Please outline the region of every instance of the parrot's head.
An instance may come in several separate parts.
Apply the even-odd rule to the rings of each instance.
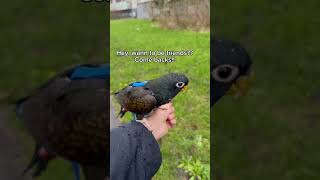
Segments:
[[[181,91],[186,89],[189,82],[188,78],[183,74],[173,73],[169,73],[171,74],[166,75],[168,79],[168,81],[167,82],[171,84],[169,85],[173,91],[177,93]]]
[[[188,78],[183,74],[174,73],[170,73],[163,76],[156,80],[156,81],[160,80],[158,81],[162,84],[161,87],[163,87],[163,90],[166,89],[164,94],[166,94],[165,97],[166,95],[165,99],[172,99],[181,91],[186,89],[189,82]]]
[[[245,49],[238,44],[234,42],[222,39],[211,38],[211,64],[210,68],[211,76],[211,99],[210,106],[214,105],[220,98],[226,94],[244,95],[248,89],[251,79],[252,81],[250,70],[252,62],[248,54]]]

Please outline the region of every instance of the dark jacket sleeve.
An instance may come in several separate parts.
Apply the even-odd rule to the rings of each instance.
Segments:
[[[144,126],[140,123],[136,122],[131,122],[127,124],[119,127],[112,130],[110,134],[110,143],[111,141],[110,149],[110,176],[111,180],[148,180],[152,178],[160,167],[162,159],[159,146],[157,142],[151,132]]]

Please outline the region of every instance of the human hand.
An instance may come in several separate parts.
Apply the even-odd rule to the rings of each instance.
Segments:
[[[173,128],[176,124],[176,120],[174,110],[175,112],[175,110],[171,102],[161,106],[154,111],[152,113],[149,117],[145,118],[142,120],[144,125],[147,128],[151,131],[157,141],[162,138],[162,137],[168,133],[169,129]]]

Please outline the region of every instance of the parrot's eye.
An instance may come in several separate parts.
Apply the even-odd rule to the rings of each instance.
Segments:
[[[176,87],[181,88],[183,88],[185,84],[184,82],[178,82],[177,84],[176,82]]]
[[[212,73],[212,77],[217,81],[222,82],[229,82],[233,80],[237,77],[239,73],[239,69],[236,67],[235,66],[226,64],[227,65],[222,65],[217,67],[213,69]]]

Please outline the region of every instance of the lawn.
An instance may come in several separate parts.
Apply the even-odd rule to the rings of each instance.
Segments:
[[[2,24],[1,32],[0,49],[1,58],[0,63],[0,93],[1,103],[6,103],[25,95],[44,82],[55,73],[73,65],[81,63],[100,62],[106,62],[107,52],[108,48],[106,44],[108,36],[108,17],[106,14],[106,4],[102,3],[84,3],[81,1],[29,1],[22,3],[15,0],[3,2],[0,17]],[[73,178],[70,165],[60,159],[55,161],[50,164],[47,170],[39,180],[69,180]],[[21,157],[21,166],[26,166],[32,155],[33,149],[33,142],[20,121],[17,119],[12,111],[12,124],[17,137],[21,139],[25,152],[25,156]],[[17,173],[22,173],[17,170]]]
[[[163,162],[161,167],[154,179],[162,180],[169,179],[182,179],[181,173],[178,169],[178,165],[188,158],[192,157],[194,161],[199,160],[203,166],[208,167],[210,162],[209,147],[210,132],[209,103],[209,63],[210,54],[209,33],[200,33],[184,31],[166,30],[158,27],[155,23],[145,20],[111,20],[110,51],[111,63],[111,92],[116,92],[131,82],[152,79],[170,72],[176,72],[186,74],[190,81],[188,90],[179,94],[173,101],[175,107],[178,124],[161,142],[161,149],[163,157]],[[176,51],[185,50],[193,50],[192,56],[176,56],[176,61],[169,63],[158,63],[154,62],[146,63],[138,63],[133,61],[134,57],[123,57],[116,54],[118,50],[131,51],[142,51],[146,50],[161,51],[172,50]],[[126,122],[131,118],[129,114],[125,116]],[[118,110],[119,106],[114,102]]]
[[[319,109],[320,101],[320,82],[319,75],[320,63],[319,40],[318,31],[320,27],[318,11],[320,2],[315,0],[307,1],[260,1],[248,0],[230,3],[222,0],[213,2],[213,34],[240,42],[247,48],[254,62],[253,67],[255,75],[255,83],[247,96],[236,99],[230,97],[226,97],[214,107],[213,112],[214,119],[212,139],[215,148],[212,155],[214,163],[214,179],[264,180],[275,179],[287,180],[320,179],[320,156],[319,152],[320,144],[319,138],[320,122],[320,113]]]

